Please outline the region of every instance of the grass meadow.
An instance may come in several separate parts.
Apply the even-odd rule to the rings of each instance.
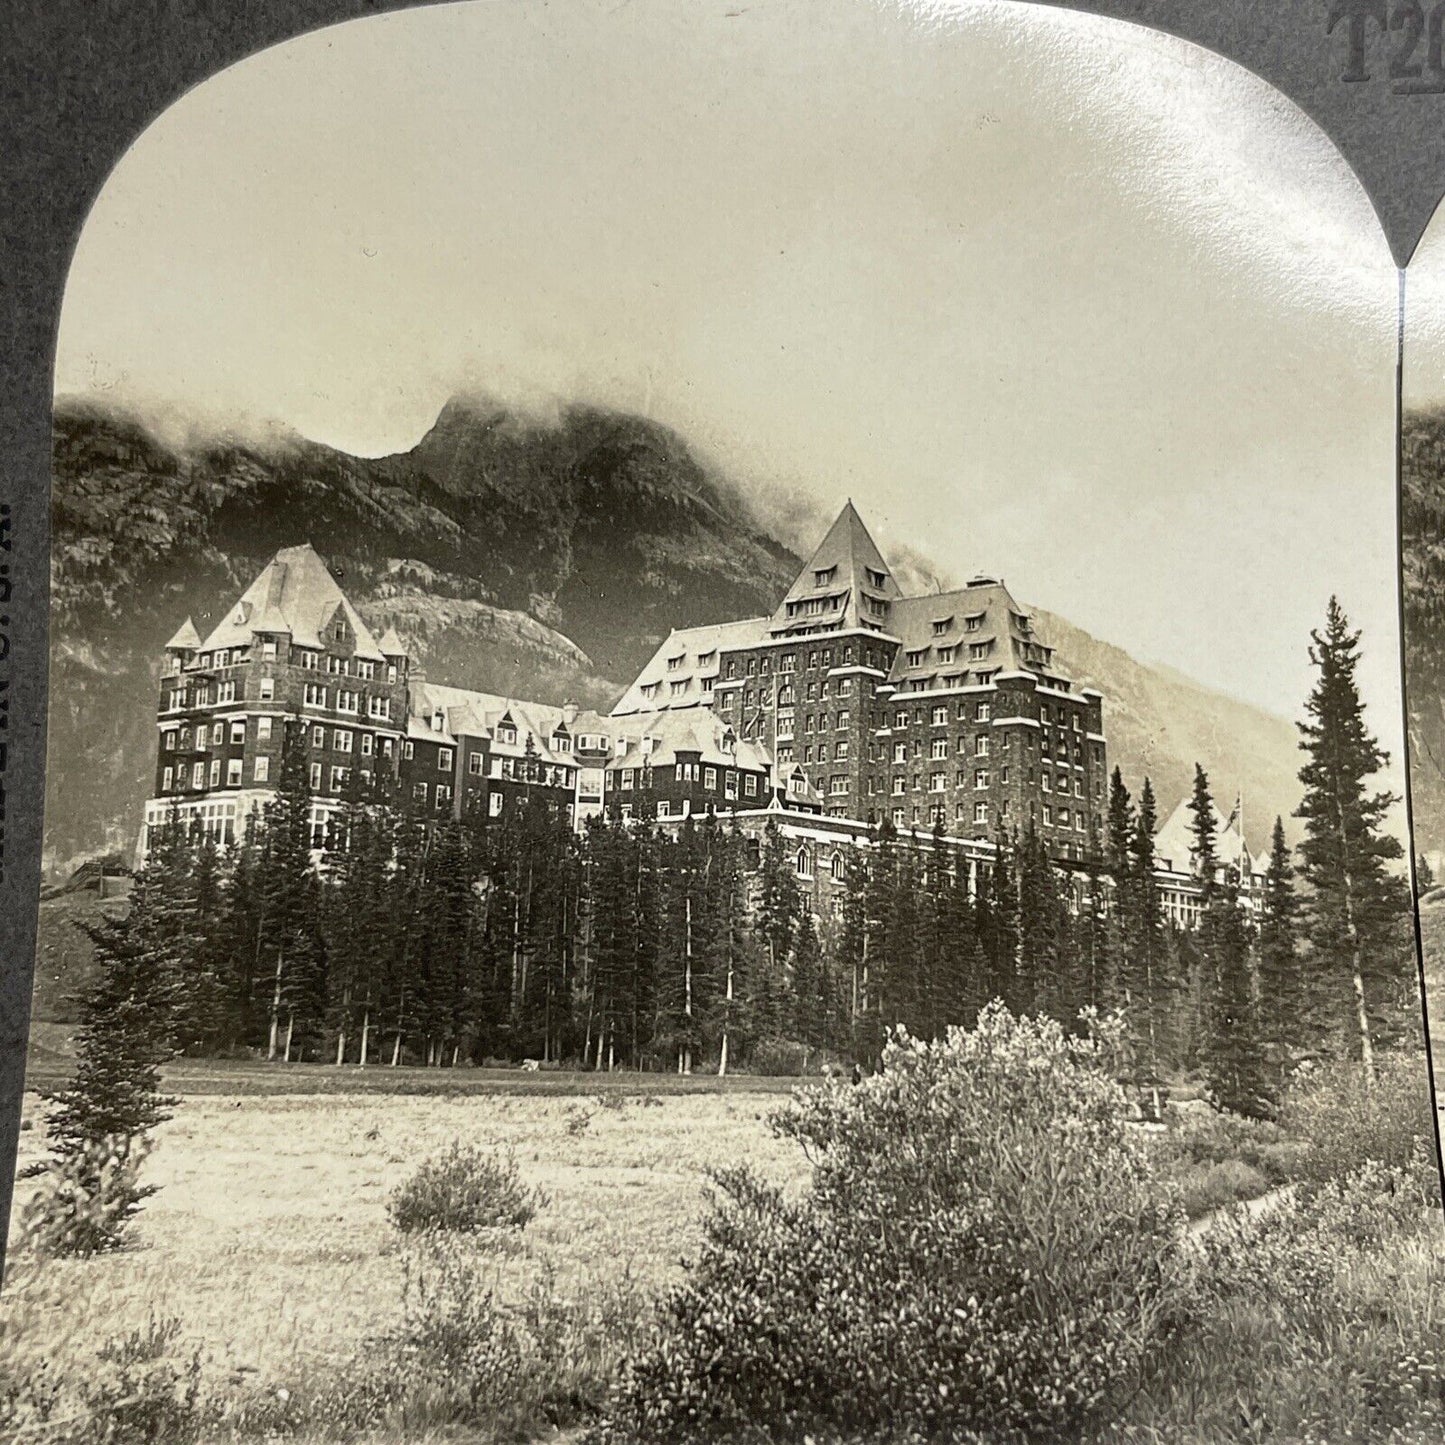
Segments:
[[[243,1382],[253,1390],[295,1393],[320,1371],[343,1368],[401,1308],[403,1263],[398,1237],[387,1218],[386,1199],[423,1159],[462,1139],[513,1156],[523,1180],[547,1200],[521,1238],[520,1250],[495,1254],[498,1289],[520,1293],[543,1271],[554,1271],[559,1295],[581,1299],[626,1289],[651,1298],[675,1278],[694,1241],[709,1167],[748,1161],[775,1181],[802,1180],[805,1166],[796,1148],[773,1139],[762,1120],[779,1090],[688,1093],[659,1076],[645,1092],[635,1076],[604,1094],[471,1092],[444,1097],[397,1094],[188,1094],[161,1130],[144,1178],[159,1189],[138,1218],[129,1247],[112,1256],[46,1263],[43,1296],[55,1318],[31,1332],[36,1348],[47,1350],[62,1336],[75,1357],[88,1357],[110,1340],[146,1329],[152,1317],[179,1320],[178,1353],[199,1349],[206,1383]],[[42,1104],[33,1093],[27,1099],[20,1166],[42,1157]]]

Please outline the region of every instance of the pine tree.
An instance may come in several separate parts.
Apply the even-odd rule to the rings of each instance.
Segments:
[[[1405,913],[1401,887],[1385,866],[1403,855],[1399,842],[1383,831],[1384,815],[1396,799],[1387,792],[1369,792],[1368,784],[1389,759],[1367,728],[1356,679],[1360,634],[1352,630],[1336,598],[1330,599],[1324,631],[1313,631],[1310,657],[1319,674],[1305,706],[1306,720],[1300,723],[1301,745],[1309,759],[1299,773],[1306,792],[1295,815],[1305,820],[1305,835],[1299,850],[1302,877],[1309,887],[1304,912],[1305,932],[1312,946],[1308,984],[1311,994],[1340,1018],[1368,1080],[1373,1079],[1375,1051],[1389,1032],[1405,984],[1408,959],[1401,936]]]
[[[126,916],[83,925],[93,947],[96,969],[92,980],[79,996],[80,1021],[75,1035],[77,1063],[71,1084],[56,1096],[56,1105],[47,1122],[47,1134],[57,1158],[71,1158],[108,1139],[135,1140],[168,1118],[175,1101],[160,1094],[160,1065],[174,1055],[177,994],[170,944],[157,924],[154,890],[158,875],[146,868],[137,879]]]
[[[1305,1005],[1301,983],[1297,933],[1299,905],[1293,886],[1293,870],[1281,818],[1275,818],[1259,928],[1255,945],[1261,1037],[1271,1094],[1277,1102],[1289,1072],[1303,1054],[1302,1042],[1316,1035],[1304,1015]]]
[[[1201,886],[1201,908],[1208,905],[1215,890],[1219,865],[1216,836],[1217,828],[1214,806],[1207,777],[1201,765],[1196,761],[1193,788],[1189,806],[1193,844],[1193,861]]]

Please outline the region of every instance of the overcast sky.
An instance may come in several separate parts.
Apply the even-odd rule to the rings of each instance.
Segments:
[[[1366,683],[1386,745],[1398,747],[1392,409],[1395,278],[1383,238],[1355,178],[1322,135],[1263,83],[1210,54],[1141,29],[1001,0],[922,9],[853,0],[776,4],[731,0],[570,0],[566,3],[467,3],[351,22],[252,57],[187,95],[139,138],[105,187],[80,242],[63,313],[56,389],[172,404],[230,422],[275,420],[345,449],[377,455],[411,446],[455,389],[482,387],[525,402],[575,396],[642,410],[676,427],[768,506],[801,498],[829,514],[852,495],[883,545],[913,547],[955,577],[991,568],[1024,600],[1060,611],[1101,637],[1293,717],[1308,687],[1307,636],[1334,590],[1367,636]]]

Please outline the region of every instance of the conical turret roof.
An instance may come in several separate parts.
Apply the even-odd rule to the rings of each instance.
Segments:
[[[903,595],[885,560],[850,499],[795,580],[772,619],[771,630],[775,635],[804,631],[828,631],[864,627],[887,631],[892,603]]]

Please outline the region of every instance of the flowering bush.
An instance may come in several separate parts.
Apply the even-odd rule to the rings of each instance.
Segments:
[[[1102,1414],[1170,1332],[1189,1292],[1179,1203],[1154,1180],[1146,1148],[1127,1127],[1125,1097],[1099,1065],[1111,1039],[1072,1040],[1051,1020],[1016,1019],[998,1004],[982,1013],[976,1029],[926,1044],[897,1033],[884,1051],[882,1071],[854,1086],[834,1080],[800,1092],[772,1124],[782,1136],[796,1139],[816,1165],[810,1189],[794,1201],[741,1168],[716,1175],[720,1196],[705,1226],[705,1246],[690,1279],[669,1297],[655,1343],[623,1373],[599,1436],[616,1442],[862,1436],[957,1438],[975,1431],[996,1442],[1072,1433]]]
[[[486,1230],[521,1229],[532,1219],[543,1197],[521,1183],[514,1161],[495,1158],[481,1150],[454,1142],[446,1152],[423,1163],[392,1195],[387,1208],[393,1223],[403,1233],[436,1230],[470,1233]]]

